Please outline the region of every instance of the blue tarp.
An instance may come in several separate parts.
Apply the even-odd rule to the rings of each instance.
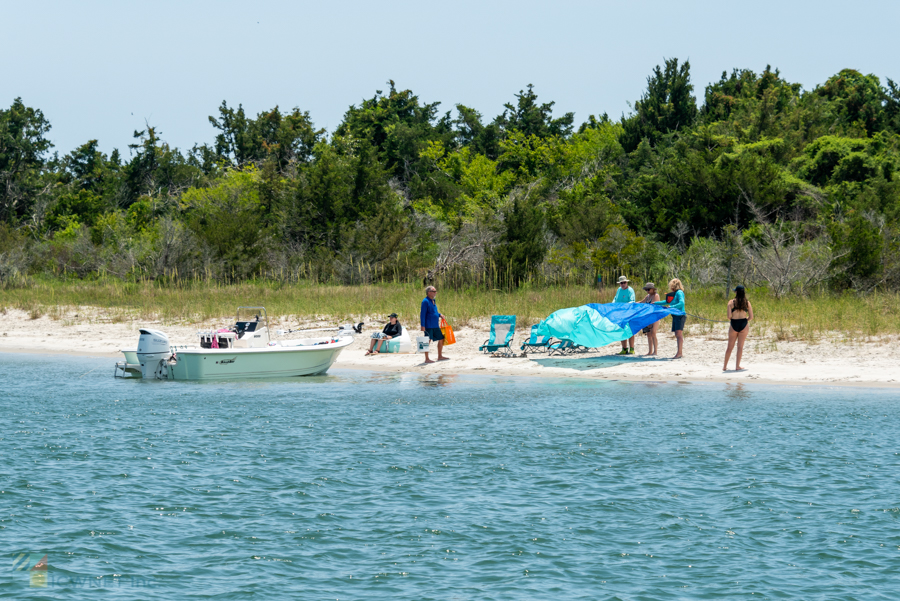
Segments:
[[[538,335],[564,339],[589,348],[597,348],[619,341],[626,340],[637,333],[643,328],[669,315],[684,315],[682,311],[666,308],[662,306],[642,303],[612,303],[602,304],[592,303],[578,307],[563,309],[555,312],[538,324]]]

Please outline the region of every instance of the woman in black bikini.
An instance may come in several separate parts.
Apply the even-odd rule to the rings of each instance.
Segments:
[[[741,361],[744,343],[749,333],[749,323],[753,318],[752,306],[746,296],[744,285],[739,285],[734,289],[735,297],[728,302],[727,309],[728,317],[730,321],[729,336],[723,371],[727,371],[727,367],[733,348],[737,342],[736,365],[736,371],[742,371]]]

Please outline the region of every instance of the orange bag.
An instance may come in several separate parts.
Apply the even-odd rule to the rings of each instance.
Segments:
[[[440,321],[440,327],[441,331],[444,336],[444,345],[451,345],[455,343],[456,339],[452,328],[448,322],[442,317]]]

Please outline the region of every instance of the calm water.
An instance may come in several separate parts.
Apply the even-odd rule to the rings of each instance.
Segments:
[[[334,372],[326,377],[264,383],[196,383],[113,381],[111,360],[0,355],[0,541],[7,558],[0,567],[0,597],[28,599],[232,599],[263,598],[332,599],[895,599],[900,593],[899,394],[882,390],[603,382]],[[46,553],[49,563],[45,588],[31,588],[28,570],[14,571],[10,562],[30,551],[32,564]]]

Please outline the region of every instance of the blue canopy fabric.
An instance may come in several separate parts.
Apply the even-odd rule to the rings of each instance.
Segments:
[[[578,307],[563,309],[555,312],[538,324],[538,335],[554,337],[570,341],[589,348],[597,348],[619,341],[626,340],[647,326],[669,315],[684,315],[682,311],[644,303],[610,303],[604,304],[592,303]]]

